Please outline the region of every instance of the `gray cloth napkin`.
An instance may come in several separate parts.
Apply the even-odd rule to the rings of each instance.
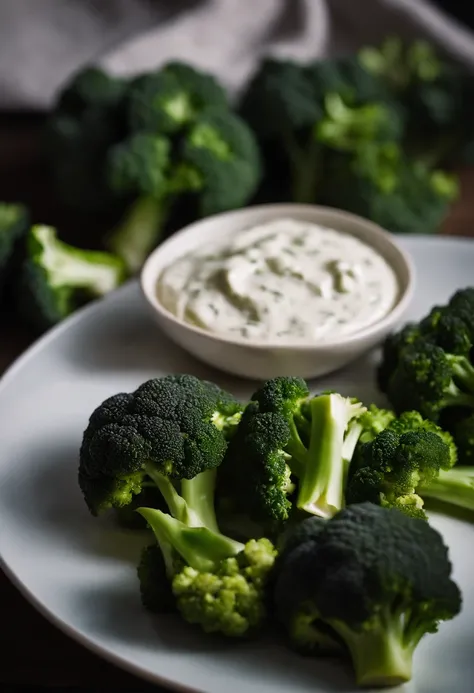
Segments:
[[[59,86],[77,69],[88,62],[98,62],[118,74],[132,74],[155,67],[170,59],[187,60],[218,75],[231,91],[238,91],[264,54],[280,55],[302,60],[353,49],[366,41],[377,41],[389,33],[400,32],[406,35],[423,35],[469,66],[474,67],[474,35],[423,0],[0,0],[0,109],[44,109],[50,107]]]

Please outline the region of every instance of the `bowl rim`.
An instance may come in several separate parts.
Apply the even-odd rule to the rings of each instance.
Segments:
[[[152,251],[146,260],[140,272],[139,282],[142,294],[150,306],[164,320],[199,337],[219,343],[252,349],[258,351],[288,351],[305,352],[325,349],[337,348],[343,345],[356,344],[394,324],[405,311],[413,297],[415,286],[415,267],[409,253],[402,248],[394,238],[394,234],[366,218],[341,209],[320,205],[290,203],[252,204],[240,209],[223,212],[200,219],[180,228]],[[338,220],[365,226],[369,232],[383,239],[393,253],[398,254],[399,270],[395,269],[394,264],[380,251],[376,249],[396,273],[399,286],[399,293],[396,302],[386,315],[358,331],[332,340],[319,343],[298,343],[248,340],[244,338],[227,336],[211,332],[180,319],[163,306],[157,297],[155,289],[157,280],[164,267],[155,268],[156,259],[168,248],[177,244],[182,236],[198,233],[201,226],[213,220],[217,221],[247,215],[253,212],[257,215],[267,212],[276,212],[280,209],[287,210],[284,216],[290,216],[288,209],[314,215],[314,223],[318,223],[316,216],[321,215]],[[374,249],[374,245],[364,238],[363,241]],[[196,248],[191,248],[182,255],[192,252]],[[347,230],[342,232],[359,237]],[[404,283],[401,274],[407,275]],[[265,223],[262,219],[257,223]],[[249,221],[243,228],[251,224]]]

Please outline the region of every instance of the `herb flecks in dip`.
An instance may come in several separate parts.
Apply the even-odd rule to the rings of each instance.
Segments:
[[[320,343],[354,333],[382,319],[391,309],[396,301],[399,287],[395,273],[387,262],[376,250],[350,234],[308,222],[284,218],[243,230],[227,242],[206,245],[198,251],[178,259],[163,271],[158,281],[158,297],[163,306],[178,318],[220,336],[235,337],[261,343]]]

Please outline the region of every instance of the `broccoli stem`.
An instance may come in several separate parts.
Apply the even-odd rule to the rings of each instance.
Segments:
[[[296,507],[309,513],[326,518],[330,518],[342,509],[344,502],[344,492],[348,463],[346,458],[348,446],[344,450],[344,441],[346,430],[351,419],[364,411],[360,404],[355,404],[337,394],[329,394],[316,397],[310,402],[312,420],[310,441],[305,468],[301,478]],[[353,452],[356,442],[351,434],[351,447]]]
[[[164,541],[174,549],[190,567],[203,572],[212,572],[220,561],[238,554],[244,550],[244,544],[212,531],[205,527],[190,527],[179,520],[158,510],[149,508],[140,508],[136,511],[144,517],[150,526],[159,542]]]
[[[410,680],[412,676],[412,664],[413,654],[420,637],[416,637],[412,640],[406,639],[404,631],[404,622],[402,618],[382,614],[380,622],[358,630],[354,630],[344,623],[332,619],[327,622],[343,640],[349,649],[354,668],[357,685],[361,687],[390,687],[399,685]]]
[[[214,496],[216,480],[216,469],[204,471],[193,478],[189,480],[185,479],[181,480],[181,491],[182,497],[190,510],[196,513],[201,520],[203,525],[215,532],[219,532],[215,513],[214,500]]]
[[[440,408],[453,407],[466,407],[474,409],[474,396],[461,391],[452,380],[450,387],[446,389],[446,390],[440,404]]]
[[[425,486],[418,489],[418,493],[423,497],[432,498],[456,506],[470,510],[474,510],[474,467],[458,467],[448,470],[440,470],[438,477]]]
[[[321,148],[319,143],[314,136],[311,136],[309,141],[304,148],[296,140],[292,134],[288,134],[286,138],[286,148],[288,153],[290,164],[292,184],[292,188],[291,201],[298,203],[314,203],[317,197],[317,188],[321,171],[321,167],[319,159],[321,154]]]
[[[150,464],[146,468],[146,472],[156,484],[162,494],[171,514],[177,519],[189,526],[203,526],[203,520],[192,507],[188,506],[186,500],[177,492],[169,478],[158,472]]]
[[[449,359],[453,369],[454,379],[460,386],[466,389],[470,392],[474,392],[474,368],[470,363],[467,358],[452,356]]]
[[[130,207],[119,225],[109,236],[106,241],[108,249],[120,257],[124,262],[130,274],[134,274],[140,270],[149,253],[158,245],[167,213],[167,207],[162,200],[150,197],[140,197]]]

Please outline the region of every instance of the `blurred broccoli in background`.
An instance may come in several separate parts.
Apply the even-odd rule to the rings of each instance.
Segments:
[[[58,240],[56,228],[38,224],[31,228],[27,237],[26,252],[19,281],[19,308],[22,316],[28,324],[40,331],[47,329],[71,314],[78,308],[94,298],[102,297],[122,284],[127,276],[123,261],[119,257],[104,252],[79,249]]]
[[[17,251],[22,240],[27,234],[29,222],[29,213],[25,206],[18,204],[14,204],[0,203],[0,293],[7,284],[11,274],[12,263],[15,263]]]
[[[166,234],[178,202],[182,203],[180,211],[186,210],[185,221],[191,221],[204,216],[243,206],[251,199],[260,181],[261,173],[259,150],[252,130],[232,111],[225,91],[215,78],[183,63],[170,62],[158,70],[124,80],[113,77],[96,68],[87,68],[75,76],[62,91],[46,128],[46,151],[59,197],[69,207],[89,212],[113,211],[116,223],[112,229],[105,229],[101,244],[124,259],[130,273],[139,270],[145,258]]]
[[[473,87],[470,75],[438,55],[430,44],[424,41],[406,42],[398,37],[390,37],[380,46],[365,46],[357,54],[303,63],[268,58],[263,61],[243,93],[240,106],[241,113],[257,134],[264,158],[265,176],[258,197],[263,201],[287,201],[323,204],[341,208],[371,219],[391,231],[401,233],[433,233],[439,229],[458,193],[457,178],[443,168],[462,159],[459,153],[460,143],[474,142],[469,94]]]

